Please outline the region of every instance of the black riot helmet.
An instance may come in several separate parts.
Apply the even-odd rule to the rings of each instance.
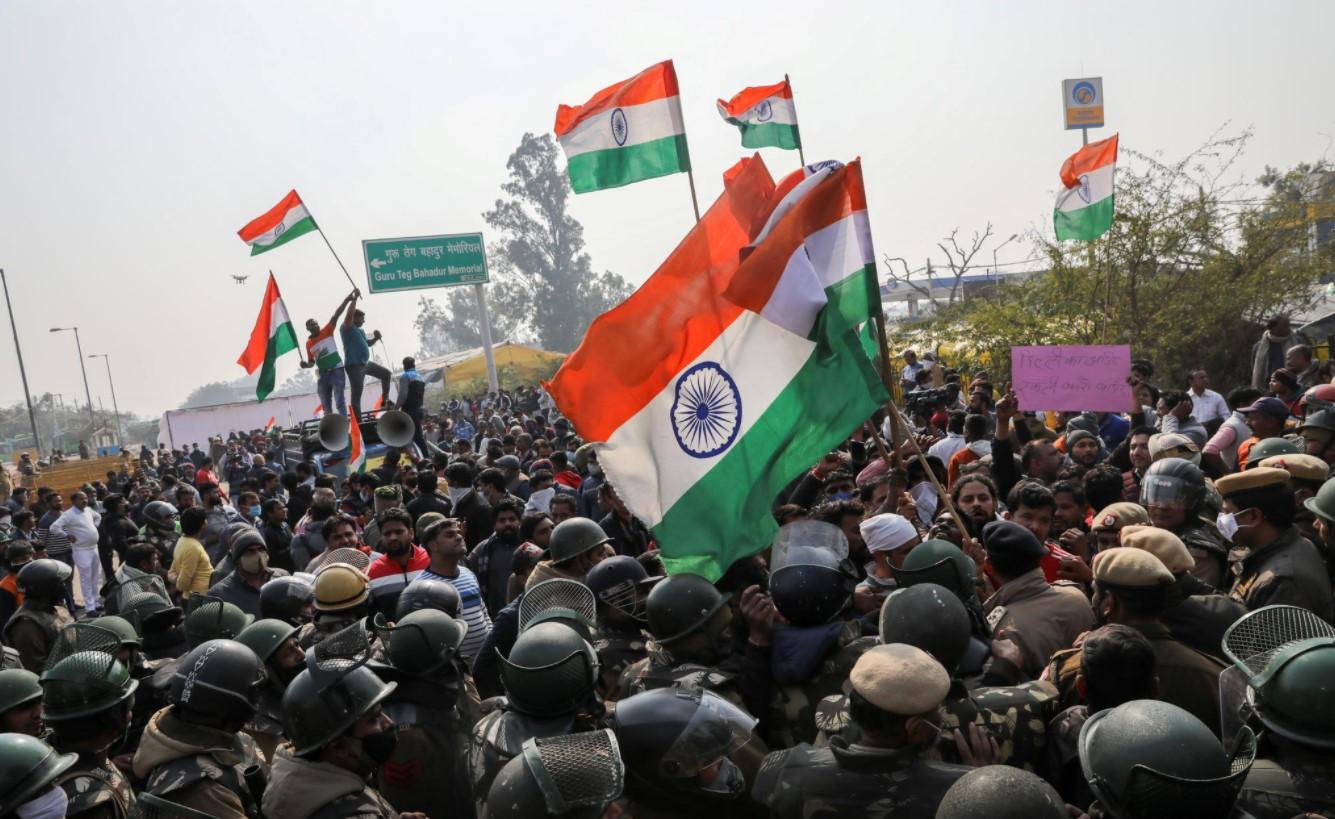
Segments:
[[[510,704],[516,711],[538,717],[553,717],[574,713],[593,693],[599,670],[599,660],[593,648],[574,628],[561,621],[548,621],[535,624],[520,633],[507,657],[497,652],[500,663],[500,674]]]
[[[242,725],[253,716],[260,689],[266,680],[266,673],[261,660],[249,647],[233,639],[212,639],[199,645],[181,657],[172,676],[169,700],[187,721],[216,726],[236,724]]]
[[[907,588],[894,590],[884,601],[880,615],[880,639],[883,644],[902,643],[922,649],[939,662],[952,676],[956,674],[969,646],[972,628],[967,610],[957,596],[944,587],[931,583],[924,583]]]
[[[704,628],[718,611],[727,604],[727,598],[711,583],[704,577],[693,574],[678,574],[669,577],[654,587],[646,600],[646,610],[648,630],[659,643],[668,644],[694,633]]]
[[[1069,816],[1063,799],[1051,785],[1034,773],[1005,765],[989,765],[971,771],[956,781],[945,794],[936,811],[935,819],[1065,819]]]
[[[632,796],[646,800],[655,796],[685,794],[694,798],[735,799],[745,791],[745,780],[726,758],[749,741],[756,723],[755,718],[713,692],[699,688],[689,689],[670,687],[647,691],[618,701],[614,714],[614,729],[627,770],[627,780]],[[706,791],[701,789],[697,773],[721,760],[725,763],[719,777],[729,787]]]
[[[64,599],[66,581],[73,575],[70,566],[60,561],[48,558],[44,558],[31,561],[23,565],[17,576],[17,587],[25,596],[44,603],[54,603]]]
[[[596,624],[596,600],[591,589],[579,581],[567,578],[553,578],[528,587],[520,601],[518,611],[519,628],[521,632],[539,623],[553,620],[562,622],[572,627],[586,640],[592,640],[592,632]]]
[[[781,527],[775,538],[771,551],[769,590],[776,608],[791,625],[799,627],[822,625],[837,617],[849,602],[856,583],[856,575],[848,561],[848,542],[842,531],[832,524],[810,520],[798,520]]]
[[[587,572],[584,581],[600,603],[642,623],[645,619],[645,599],[650,589],[665,578],[657,576],[650,576],[642,563],[635,558],[627,555],[615,555],[601,561]]]
[[[1147,508],[1153,505],[1180,506],[1188,517],[1194,517],[1206,494],[1205,476],[1200,468],[1181,458],[1164,458],[1152,463],[1142,478],[1140,503]]]
[[[311,584],[297,577],[286,575],[270,579],[261,586],[259,604],[260,618],[282,620],[294,626],[298,626],[308,622],[315,598],[314,588]]]
[[[521,753],[505,764],[492,782],[487,799],[488,816],[494,819],[532,819],[536,817],[568,817],[572,819],[600,819],[610,802],[620,796],[624,779],[624,768],[613,732],[605,729],[546,738],[533,738],[524,742]]]
[[[459,593],[452,583],[444,579],[419,577],[408,584],[399,595],[395,610],[395,620],[402,620],[408,613],[424,609],[435,609],[457,619],[460,615],[461,601]]]
[[[144,506],[142,513],[145,523],[149,528],[163,534],[169,534],[174,533],[179,519],[179,512],[175,506],[167,502],[158,500],[150,502]]]
[[[1134,700],[1091,715],[1079,733],[1078,750],[1083,773],[1105,813],[1128,819],[1211,819],[1229,815],[1256,754],[1255,736],[1243,727],[1228,752],[1205,724],[1181,707],[1155,700]]]
[[[307,668],[295,677],[285,690],[282,700],[284,732],[292,742],[295,755],[304,758],[311,756],[349,730],[356,722],[383,702],[396,689],[396,684],[383,682],[366,664],[373,653],[363,624],[359,621],[317,643],[307,654]]]

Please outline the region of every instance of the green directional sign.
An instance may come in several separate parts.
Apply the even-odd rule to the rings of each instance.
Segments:
[[[369,292],[374,293],[486,283],[488,279],[482,233],[466,233],[445,235],[368,240],[363,240],[363,250],[368,278]]]

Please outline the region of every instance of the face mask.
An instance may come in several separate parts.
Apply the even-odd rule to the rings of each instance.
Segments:
[[[549,511],[551,501],[555,494],[555,487],[549,487],[532,493],[528,502],[529,509],[535,509],[544,513]]]
[[[720,762],[720,767],[712,782],[708,784],[700,784],[700,791],[721,796],[731,799],[736,798],[745,792],[746,784],[745,777],[740,768],[728,759],[724,757]]]
[[[390,759],[393,754],[397,744],[397,730],[390,729],[360,738],[361,756],[370,761],[371,767],[378,768]]]
[[[852,493],[848,491],[838,491],[829,496],[832,500],[843,501],[848,501],[852,499]]]
[[[269,558],[268,554],[264,552],[249,552],[242,555],[238,561],[240,569],[247,574],[259,574],[263,572],[267,569]]]
[[[257,505],[249,507],[248,512],[251,518],[257,520],[259,519],[261,512],[261,506]]]
[[[67,815],[68,799],[63,789],[59,787],[51,787],[40,795],[15,808],[15,815],[23,819],[62,819]]]
[[[456,504],[466,495],[471,491],[469,487],[454,487],[450,486],[447,491],[452,504]]]
[[[1217,515],[1216,524],[1221,535],[1228,540],[1232,541],[1240,527],[1236,520],[1236,513],[1228,513],[1222,512]]]

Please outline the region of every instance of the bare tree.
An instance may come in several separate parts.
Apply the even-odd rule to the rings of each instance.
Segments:
[[[961,244],[959,227],[955,228],[936,245],[946,258],[944,271],[948,272],[950,284],[947,296],[943,299],[935,291],[932,282],[936,272],[929,261],[926,267],[910,270],[907,261],[901,257],[883,257],[888,277],[892,282],[906,286],[920,295],[930,305],[933,313],[954,305],[963,298],[962,280],[966,273],[974,267],[974,260],[993,236],[993,226],[989,221],[982,231],[975,231],[966,244]],[[925,271],[927,276],[915,279],[914,274]]]

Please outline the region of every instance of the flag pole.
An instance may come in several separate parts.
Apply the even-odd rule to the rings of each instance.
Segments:
[[[693,172],[688,166],[687,174],[694,213],[696,222],[700,222],[701,219],[693,176]]]
[[[798,138],[797,151],[798,149],[800,163],[804,168],[806,165],[801,141],[800,130],[800,122],[797,128]],[[792,88],[789,76],[786,72],[784,76],[785,83],[788,87],[791,95],[792,91]],[[795,109],[795,101],[794,103],[794,111]]]
[[[354,289],[359,290],[358,286],[349,273],[346,267],[341,260],[324,233],[319,221],[315,221],[307,206],[307,212],[315,223],[316,228],[322,239],[347,279]],[[302,204],[305,204],[303,200]]]

